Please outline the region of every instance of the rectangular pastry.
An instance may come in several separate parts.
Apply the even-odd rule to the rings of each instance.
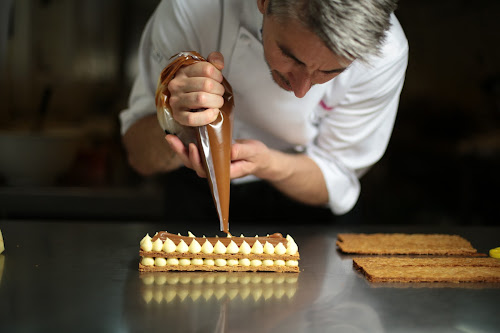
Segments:
[[[450,258],[400,258],[396,257],[390,258],[379,257],[377,258],[354,258],[353,263],[354,267],[365,275],[369,281],[374,282],[452,282],[456,283],[463,282],[500,282],[500,261],[493,258],[464,258],[460,257]]]
[[[377,254],[381,255],[390,254],[404,254],[427,255],[431,254],[436,255],[477,255],[477,250],[473,248],[470,242],[463,238],[457,235],[435,234],[402,234],[398,233],[390,234],[379,233],[373,234],[349,234],[338,234],[338,239],[337,244],[341,251],[345,253],[366,254]]]
[[[187,237],[162,231],[151,238],[148,234],[141,240],[139,254],[141,258],[139,265],[139,271],[145,272],[158,271],[258,271],[285,272],[299,272],[298,262],[300,258],[297,245],[291,236],[284,237],[279,233],[262,237],[236,237],[232,236],[224,237],[196,237],[189,232]]]

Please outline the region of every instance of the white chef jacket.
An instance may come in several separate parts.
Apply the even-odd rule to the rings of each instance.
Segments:
[[[224,54],[225,66],[222,72],[232,86],[235,99],[233,139],[258,139],[271,148],[291,153],[296,152],[304,153],[316,162],[323,174],[329,195],[328,205],[334,214],[345,214],[355,205],[360,193],[359,179],[385,152],[394,124],[408,59],[408,44],[403,31],[395,16],[391,16],[391,27],[387,34],[381,56],[370,58],[368,64],[355,60],[345,71],[329,82],[313,86],[304,98],[297,98],[274,83],[264,57],[261,35],[262,15],[258,10],[256,1],[225,0],[164,0],[159,5],[143,32],[139,52],[139,72],[132,89],[128,108],[120,113],[122,135],[137,119],[156,112],[154,95],[160,71],[168,64],[171,56],[181,51],[197,51],[205,56],[214,51]]]

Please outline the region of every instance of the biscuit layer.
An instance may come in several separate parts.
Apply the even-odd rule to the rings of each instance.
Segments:
[[[364,274],[370,282],[453,282],[457,283],[462,282],[500,282],[500,261],[492,258],[355,258],[353,261],[353,266]]]
[[[477,250],[473,248],[470,242],[457,235],[431,234],[386,234],[378,233],[376,234],[338,234],[338,239],[337,244],[341,251],[345,253],[368,254],[416,254],[457,255],[473,255],[477,254]]]
[[[274,272],[299,272],[299,267],[281,266],[274,265],[272,266],[246,266],[236,265],[236,266],[194,265],[183,266],[179,265],[151,266],[146,266],[140,263],[139,266],[139,271],[144,272],[155,272],[178,271],[209,271],[218,272],[216,271],[225,272],[255,272],[259,271]]]

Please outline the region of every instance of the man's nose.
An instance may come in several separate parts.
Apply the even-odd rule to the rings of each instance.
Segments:
[[[303,98],[312,86],[312,80],[310,75],[306,70],[302,69],[292,72],[292,77],[290,81],[291,86],[294,93],[296,97],[301,98]]]

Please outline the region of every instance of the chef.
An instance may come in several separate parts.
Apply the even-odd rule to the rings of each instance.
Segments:
[[[185,147],[175,135],[165,135],[158,124],[154,97],[159,74],[168,63],[170,57],[182,51],[197,51],[210,61],[183,67],[169,84],[171,109],[176,120],[186,126],[201,126],[214,121],[223,103],[222,76],[232,85],[235,100],[231,174],[231,219],[302,218],[306,216],[317,216],[323,219],[345,214],[354,208],[360,193],[360,177],[383,156],[391,134],[404,81],[408,57],[408,44],[403,31],[394,14],[397,0],[256,0],[252,1],[222,0],[165,0],[160,3],[143,32],[139,52],[139,72],[132,89],[128,108],[120,114],[122,134],[130,165],[142,175],[167,174],[166,189],[172,211],[179,209],[180,216],[189,219],[189,214],[204,214],[202,206],[214,210],[206,183],[201,183],[198,176],[206,177],[195,145]]]

